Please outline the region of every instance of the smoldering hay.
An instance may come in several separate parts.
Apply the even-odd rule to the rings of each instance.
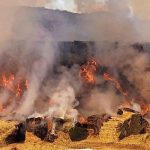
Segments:
[[[149,50],[143,53],[136,50],[130,46],[133,42],[149,41],[148,37],[145,35],[146,31],[142,31],[140,27],[145,25],[143,22],[131,14],[127,1],[119,2],[115,1],[106,2],[109,11],[105,11],[89,14],[75,14],[66,12],[47,10],[40,8],[12,7],[9,9],[1,9],[0,19],[2,19],[1,27],[3,33],[0,37],[1,44],[0,45],[1,50],[0,53],[0,67],[1,74],[5,71],[8,77],[10,73],[13,73],[15,77],[13,83],[23,76],[28,80],[29,84],[28,90],[24,91],[20,99],[18,100],[6,89],[1,90],[1,94],[0,104],[4,107],[1,113],[2,116],[12,116],[10,117],[28,116],[36,112],[38,112],[44,115],[64,117],[69,116],[76,118],[78,111],[83,114],[104,113],[112,113],[125,98],[121,95],[116,94],[116,90],[111,84],[105,89],[101,89],[97,86],[85,93],[86,96],[82,98],[82,102],[77,96],[85,87],[80,77],[79,76],[80,64],[76,63],[69,67],[61,64],[61,51],[58,41],[72,41],[76,40],[81,41],[93,41],[95,44],[95,51],[93,56],[100,64],[100,66],[107,66],[112,74],[117,78],[120,71],[126,76],[131,83],[135,84],[147,101],[149,103],[149,84],[150,80],[149,75]],[[95,75],[96,80],[99,84],[103,84],[104,80],[99,75]],[[93,51],[90,47],[87,47],[89,51]],[[120,44],[113,44],[117,42]]]

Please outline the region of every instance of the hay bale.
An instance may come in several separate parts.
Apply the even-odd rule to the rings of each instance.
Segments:
[[[25,135],[26,131],[25,124],[24,123],[20,123],[16,125],[14,130],[5,138],[6,143],[9,144],[16,143],[20,143],[25,141]]]
[[[75,127],[71,128],[69,131],[69,135],[71,140],[74,141],[80,141],[85,139],[89,136],[88,135],[87,125],[82,124],[78,123],[76,123]]]
[[[88,130],[90,135],[98,135],[101,127],[103,124],[103,122],[105,122],[109,120],[110,119],[110,115],[104,114],[102,115],[94,115],[90,116],[87,118],[87,122]]]
[[[25,127],[23,123],[19,123],[14,121],[8,121],[0,120],[0,145],[10,144],[13,143],[24,142],[25,140]]]

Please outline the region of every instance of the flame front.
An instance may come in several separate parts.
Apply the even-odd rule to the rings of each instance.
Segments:
[[[129,93],[124,89],[123,88],[121,84],[117,78],[116,78],[112,75],[107,72],[104,72],[103,75],[103,77],[105,81],[109,81],[113,83],[114,84],[116,89],[124,96],[125,96],[126,99],[128,99],[128,100],[124,100],[122,104],[121,103],[121,107],[124,107],[133,109],[133,108],[135,105],[140,107],[141,112],[139,112],[143,115],[150,111],[150,103],[145,103],[142,99],[141,101],[135,97],[129,97],[130,93]],[[94,58],[90,58],[85,64],[81,66],[80,73],[80,77],[86,82],[84,83],[96,84],[95,78],[97,69],[97,63]],[[134,99],[134,103],[133,101]]]

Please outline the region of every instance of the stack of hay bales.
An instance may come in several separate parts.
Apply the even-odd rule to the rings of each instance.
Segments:
[[[131,135],[135,135],[144,133],[149,125],[147,121],[142,117],[140,113],[137,112],[124,110],[122,108],[122,113],[117,115],[117,116],[111,118],[108,122],[104,122],[102,127],[101,128],[99,136],[100,136],[100,141],[106,143],[110,143],[119,142],[117,141],[121,140],[126,137]]]

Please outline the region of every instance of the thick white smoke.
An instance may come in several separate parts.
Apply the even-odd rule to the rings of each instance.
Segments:
[[[60,82],[56,88],[52,93],[49,94],[51,94],[50,97],[50,104],[52,104],[53,105],[49,107],[49,111],[48,112],[49,116],[51,116],[61,118],[63,119],[67,117],[72,117],[77,118],[77,110],[74,109],[76,101],[75,94],[75,92],[73,88],[69,85],[68,81],[69,80],[65,78],[67,77],[63,78],[62,78]]]

